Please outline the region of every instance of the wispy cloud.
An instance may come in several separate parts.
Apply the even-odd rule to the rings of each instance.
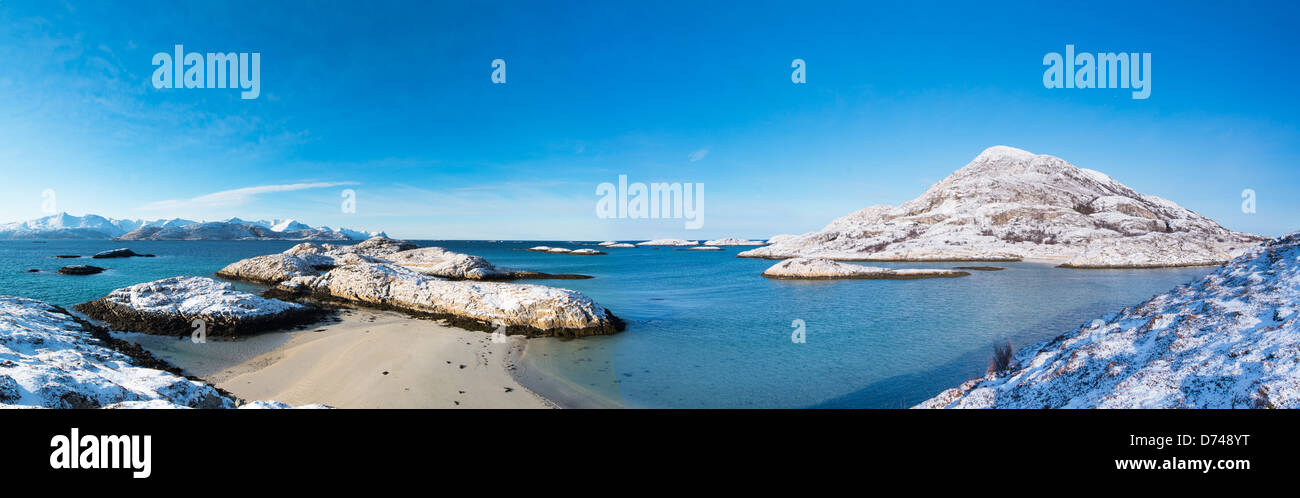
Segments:
[[[140,210],[168,210],[238,206],[246,204],[256,196],[265,194],[352,185],[356,186],[357,182],[316,182],[312,183],[303,183],[254,186],[216,192],[195,197],[188,199],[155,201],[136,208]]]
[[[710,151],[710,149],[706,147],[695,151],[689,154],[688,158],[690,162],[695,162],[701,160],[707,156]]]

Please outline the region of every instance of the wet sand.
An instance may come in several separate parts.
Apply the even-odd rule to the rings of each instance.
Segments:
[[[267,333],[235,340],[209,339],[198,345],[187,339],[131,333],[114,334],[137,343],[174,365],[246,400],[274,400],[294,405],[320,403],[339,408],[554,408],[554,404],[526,389],[512,377],[513,359],[523,350],[526,339],[513,335],[504,342],[493,342],[491,334],[445,326],[431,320],[416,319],[394,312],[357,309],[340,310],[337,321],[323,323],[303,330]]]

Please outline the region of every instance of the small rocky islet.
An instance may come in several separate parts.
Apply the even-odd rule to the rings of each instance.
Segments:
[[[153,254],[140,254],[135,252],[128,248],[119,248],[100,252],[93,255],[91,259],[127,258],[132,257],[157,257]]]
[[[866,266],[840,262],[823,258],[793,258],[782,260],[760,274],[766,278],[783,279],[825,280],[834,279],[916,279],[961,277],[971,275],[964,271],[941,269],[900,269]]]
[[[603,255],[607,254],[606,252],[588,248],[572,249],[560,247],[540,246],[535,246],[527,249],[529,251],[556,254],[581,255]]]
[[[101,267],[90,265],[70,265],[62,267],[57,270],[57,273],[67,275],[91,275],[104,272],[106,269]]]

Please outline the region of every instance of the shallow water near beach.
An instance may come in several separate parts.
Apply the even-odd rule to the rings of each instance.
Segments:
[[[994,263],[1004,271],[974,271],[967,277],[944,279],[804,281],[766,279],[758,274],[774,261],[735,258],[741,247],[717,251],[676,251],[671,248],[607,249],[608,255],[584,256],[527,252],[530,246],[588,247],[575,242],[417,241],[422,246],[436,245],[484,257],[496,264],[551,273],[579,273],[597,277],[587,280],[529,281],[581,291],[628,322],[628,329],[618,335],[575,340],[531,339],[521,362],[529,373],[551,375],[575,406],[726,408],[905,408],[984,372],[994,343],[1009,339],[1018,348],[1053,337],[1213,271],[1208,267],[1143,270],[1069,270],[1038,263]],[[177,275],[207,276],[238,259],[281,251],[295,244],[291,241],[0,241],[0,293],[34,298],[65,306],[91,300],[119,287]],[[157,257],[89,260],[92,253],[121,246]],[[68,264],[91,264],[109,269],[100,275],[70,276],[53,273]],[[972,263],[872,263],[881,267],[948,268]],[[802,321],[806,342],[792,342],[795,321]],[[53,259],[56,254],[81,254],[82,259]],[[257,286],[235,284],[253,291]]]

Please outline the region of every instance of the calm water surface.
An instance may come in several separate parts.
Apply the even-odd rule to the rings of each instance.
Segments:
[[[1031,263],[996,264],[1008,269],[951,279],[806,281],[772,280],[758,276],[772,261],[735,258],[742,247],[713,252],[677,251],[667,248],[608,249],[605,256],[578,256],[527,252],[522,249],[536,245],[583,247],[574,242],[419,241],[421,246],[435,245],[484,257],[496,264],[546,272],[589,274],[597,278],[537,282],[581,291],[629,322],[627,330],[618,335],[577,340],[532,339],[526,357],[527,367],[555,376],[583,395],[633,407],[907,407],[983,372],[993,343],[1009,339],[1018,347],[1042,341],[1211,272],[1211,268],[1140,270],[1072,270]],[[97,298],[114,288],[177,275],[209,275],[235,260],[285,250],[296,242],[264,241],[48,241],[0,241],[0,292],[69,305]],[[159,257],[89,260],[92,253],[123,246]],[[66,264],[92,264],[110,269],[94,276],[60,276],[53,271]],[[892,267],[947,268],[960,263],[887,263]],[[792,321],[803,321],[806,343],[791,342]],[[55,254],[81,254],[81,260],[53,259]]]

